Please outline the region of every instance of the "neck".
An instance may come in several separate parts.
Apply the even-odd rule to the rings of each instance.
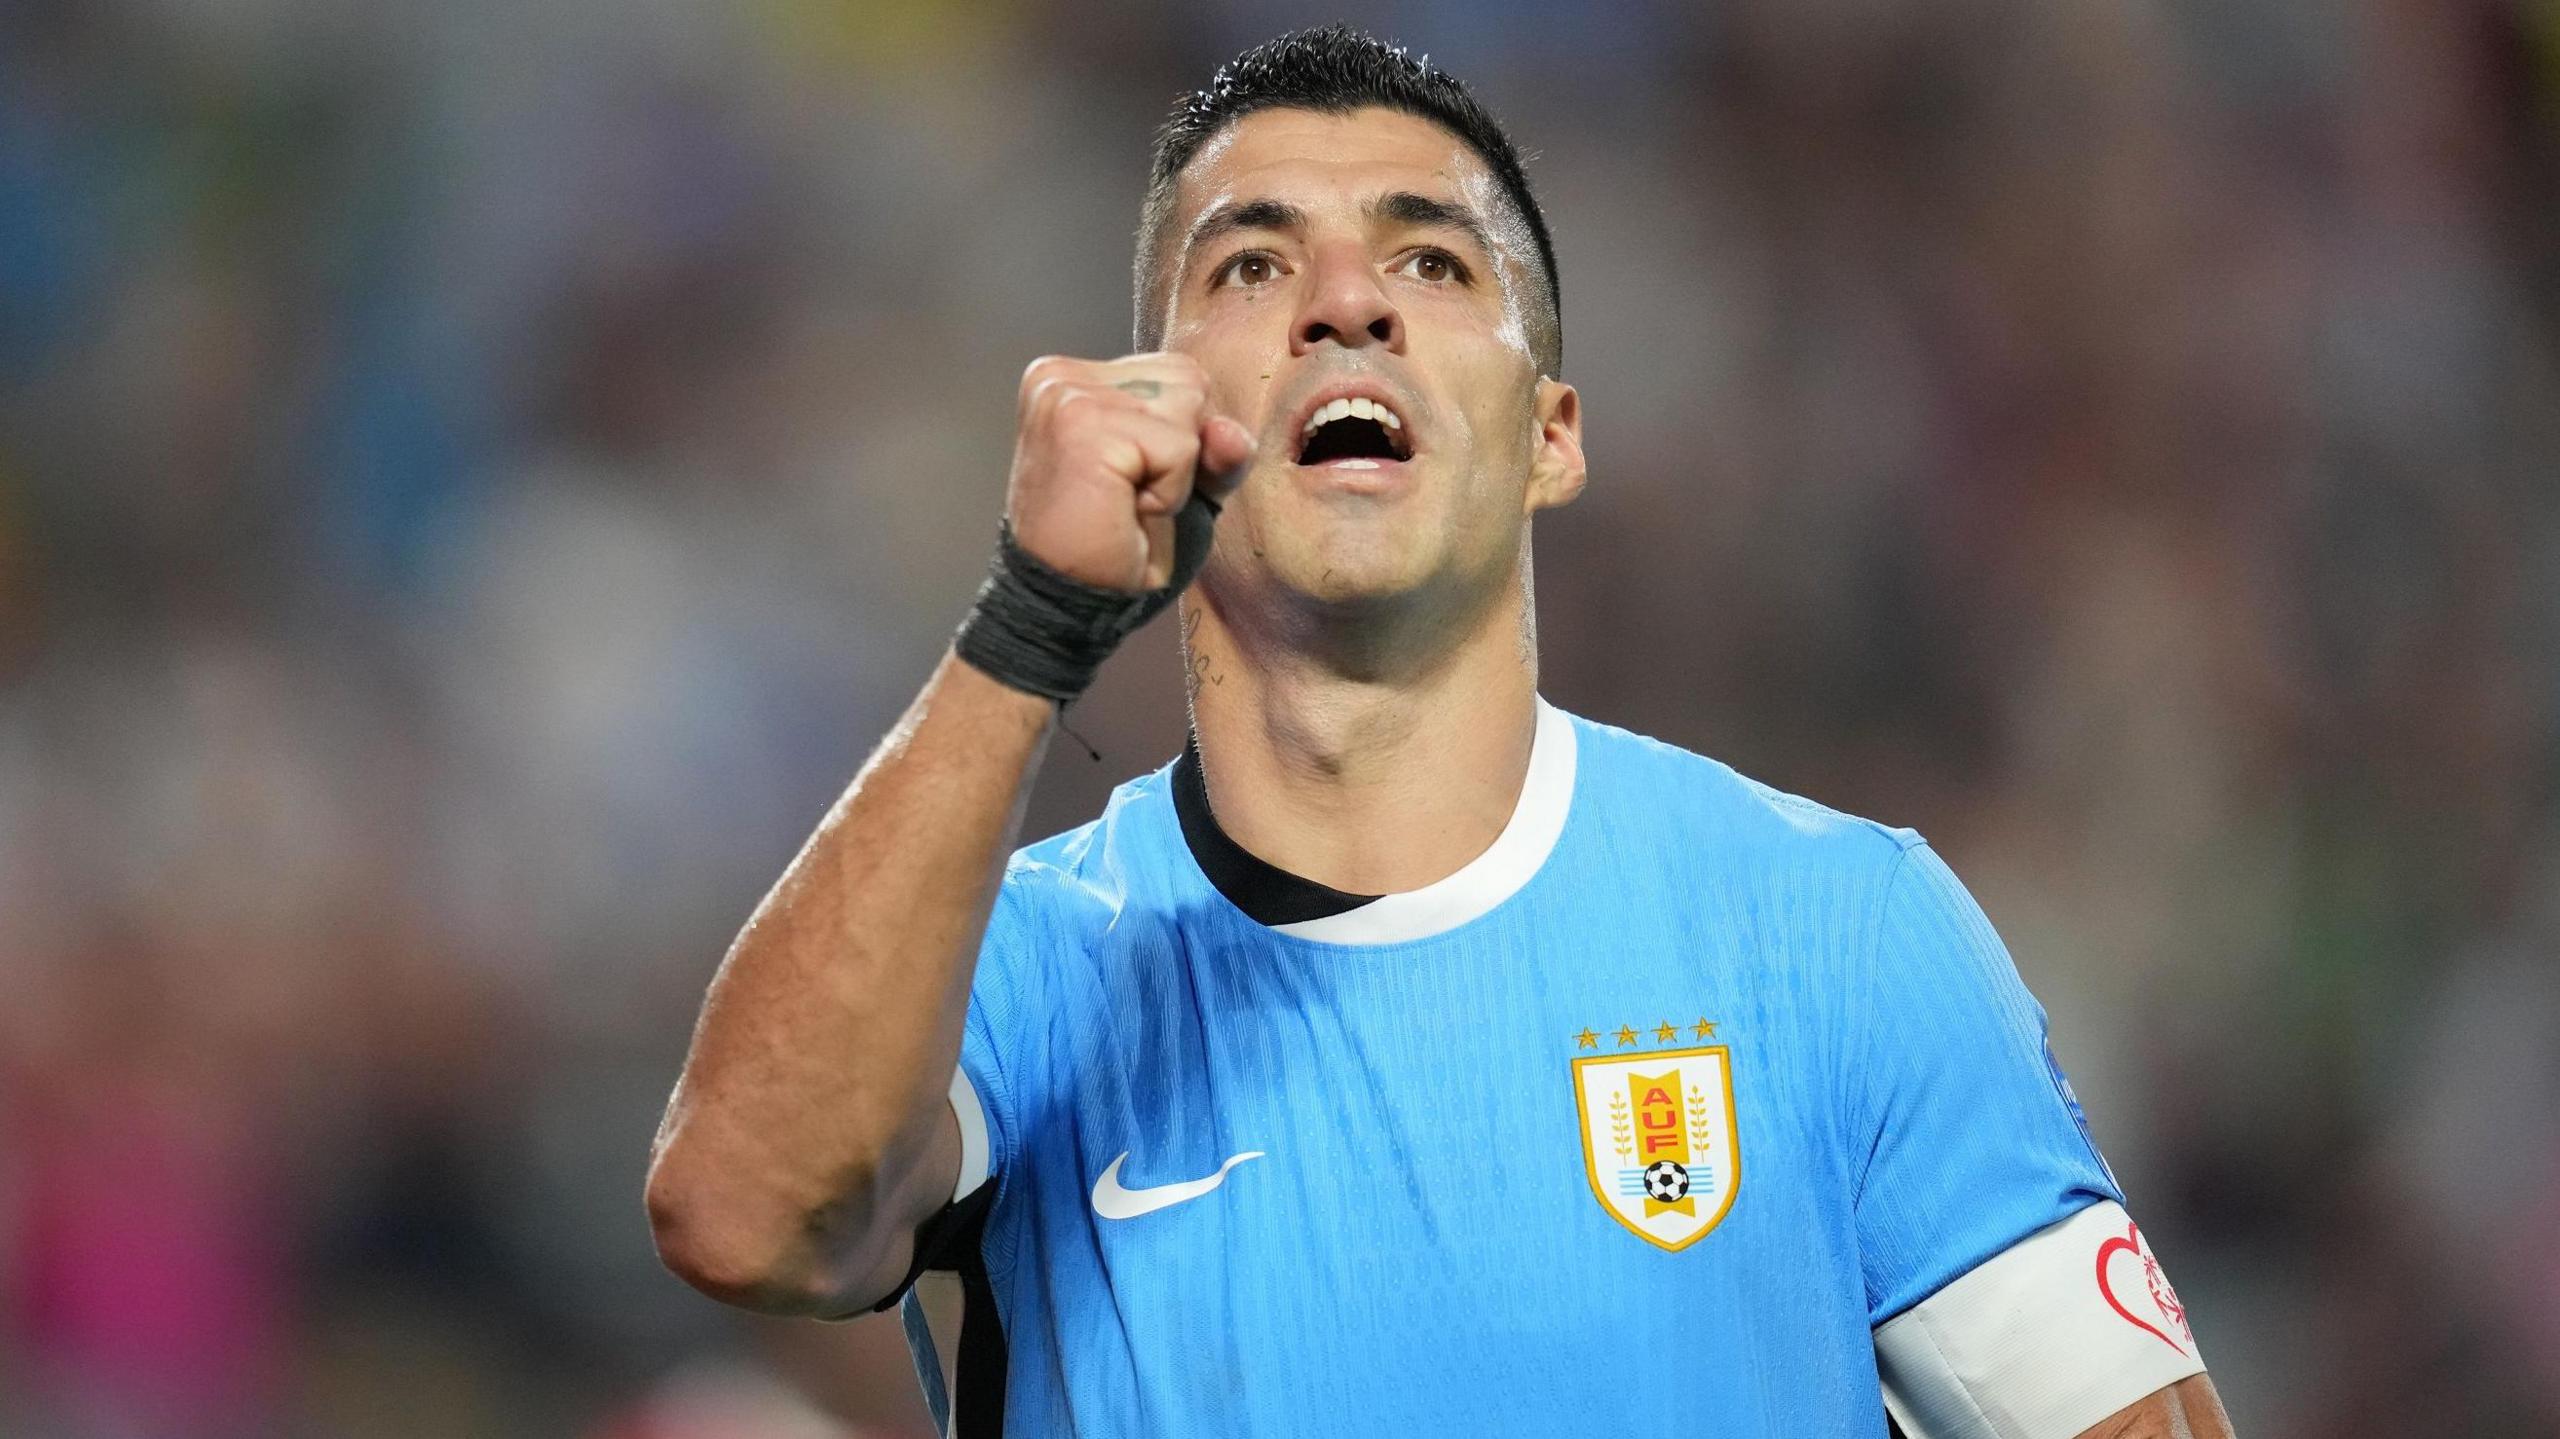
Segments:
[[[1386,894],[1421,888],[1454,872],[1488,849],[1509,819],[1523,788],[1535,731],[1536,659],[1524,559],[1505,588],[1467,617],[1427,621],[1439,644],[1415,636],[1335,635],[1323,643],[1269,625],[1231,624],[1204,586],[1185,601],[1184,633],[1193,729],[1211,808],[1225,833],[1252,855],[1293,874],[1353,894]]]

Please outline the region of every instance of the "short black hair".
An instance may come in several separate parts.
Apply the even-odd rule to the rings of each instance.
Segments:
[[[1154,140],[1150,181],[1142,211],[1135,261],[1135,332],[1138,349],[1153,349],[1161,343],[1162,312],[1157,299],[1159,254],[1179,175],[1204,144],[1240,118],[1263,109],[1297,108],[1337,115],[1379,106],[1430,120],[1451,132],[1483,160],[1533,240],[1544,292],[1534,298],[1530,335],[1534,360],[1547,376],[1561,373],[1560,285],[1550,232],[1526,178],[1519,155],[1502,126],[1459,80],[1420,57],[1342,24],[1288,33],[1253,47],[1218,68],[1205,88],[1179,98]]]

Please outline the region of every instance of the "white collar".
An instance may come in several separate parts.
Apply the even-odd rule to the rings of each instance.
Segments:
[[[1373,945],[1415,941],[1441,934],[1482,916],[1516,893],[1542,866],[1562,833],[1574,793],[1577,762],[1577,738],[1571,718],[1538,696],[1531,756],[1519,798],[1503,830],[1483,853],[1445,878],[1415,890],[1385,895],[1352,909],[1315,919],[1272,927],[1290,937],[1347,945]]]

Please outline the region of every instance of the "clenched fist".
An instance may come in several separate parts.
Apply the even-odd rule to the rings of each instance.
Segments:
[[[1238,421],[1209,408],[1205,372],[1188,356],[1159,352],[1100,362],[1049,355],[1029,365],[1020,386],[1017,443],[1009,480],[1007,510],[1016,543],[1044,564],[1083,583],[1129,592],[1153,591],[1168,583],[1175,565],[1175,518],[1197,485],[1219,500],[1240,478],[1255,448],[1251,432]]]

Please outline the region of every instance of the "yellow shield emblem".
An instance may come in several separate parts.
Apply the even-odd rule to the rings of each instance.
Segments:
[[[1594,1196],[1618,1222],[1644,1239],[1667,1250],[1681,1250],[1711,1232],[1730,1210],[1738,1187],[1739,1165],[1729,1047],[1717,1046],[1573,1060],[1573,1072],[1588,1178]]]

